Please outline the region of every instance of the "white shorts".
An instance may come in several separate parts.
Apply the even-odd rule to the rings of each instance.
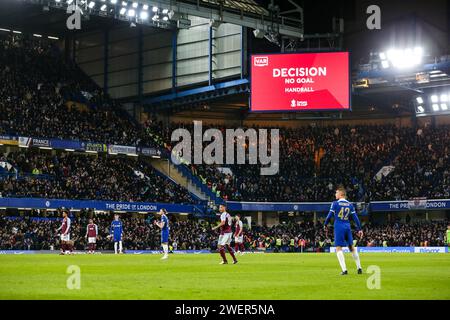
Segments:
[[[66,234],[66,235],[61,234],[61,241],[70,241],[70,234]]]
[[[94,243],[95,245],[96,241],[96,237],[88,237],[88,242],[89,244],[93,244]]]
[[[218,245],[221,246],[230,245],[231,243],[232,237],[232,233],[225,233],[227,234],[220,235],[218,241]]]
[[[243,243],[244,241],[243,240],[243,236],[242,235],[238,237],[235,237],[235,243]]]

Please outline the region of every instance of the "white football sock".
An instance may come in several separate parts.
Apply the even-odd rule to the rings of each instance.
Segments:
[[[119,252],[122,253],[123,252],[122,241],[119,241]]]
[[[347,270],[346,266],[345,259],[343,251],[337,251],[337,257],[342,270],[342,271],[346,271]]]
[[[162,244],[163,250],[165,255],[169,254],[168,253],[168,245],[166,244]]]
[[[117,247],[118,243],[116,242],[114,242],[114,250],[117,255]]]
[[[357,252],[355,248],[353,253],[352,251],[352,256],[355,262],[358,269],[361,269],[361,265],[358,252]]]

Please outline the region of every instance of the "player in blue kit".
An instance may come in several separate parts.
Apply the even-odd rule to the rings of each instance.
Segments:
[[[337,257],[342,270],[342,275],[346,275],[348,274],[346,266],[345,259],[342,248],[348,246],[348,247],[352,253],[353,258],[356,264],[358,274],[362,274],[362,270],[359,256],[356,249],[353,245],[353,240],[350,222],[349,220],[350,216],[356,224],[359,236],[362,237],[363,233],[361,229],[361,225],[353,205],[346,198],[346,191],[344,187],[338,187],[335,195],[337,200],[332,203],[330,210],[324,224],[324,228],[327,228],[327,225],[331,218],[334,217],[334,231],[336,251]]]
[[[154,221],[154,224],[158,226],[161,230],[161,245],[163,249],[164,255],[160,260],[164,260],[168,259],[168,252],[169,232],[169,220],[167,216],[167,212],[166,209],[162,208],[163,209],[160,209],[159,213],[161,216],[161,220],[160,222]]]
[[[123,252],[122,242],[123,228],[122,223],[119,219],[119,215],[115,213],[114,218],[114,219],[111,224],[110,229],[110,238],[113,238],[114,244],[114,248],[115,254],[119,254],[118,253],[122,254]],[[118,247],[119,245],[119,249],[118,251]]]

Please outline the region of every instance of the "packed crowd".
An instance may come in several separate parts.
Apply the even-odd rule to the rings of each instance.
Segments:
[[[270,227],[260,226],[254,226],[250,229],[244,221],[244,230],[245,248],[252,251],[268,250],[292,252],[305,251],[324,251],[329,247],[333,245],[332,238],[333,231],[331,227],[326,231],[321,223],[306,222],[281,224]],[[363,227],[364,234],[363,238],[354,237],[357,246],[445,246],[445,234],[449,221],[396,222],[381,225],[366,223]],[[60,247],[56,229],[61,225],[61,218],[56,217],[56,213],[46,213],[45,217],[37,215],[30,217],[0,217],[0,249],[35,250],[56,250]],[[182,221],[170,216],[170,237],[169,242],[172,250],[216,250],[218,233],[210,229],[217,221],[189,220]],[[160,229],[152,223],[158,217],[150,216],[140,216],[122,215],[121,219],[123,224],[124,232],[123,242],[125,250],[160,250]],[[97,246],[98,250],[111,250],[113,245],[108,238],[112,216],[81,211],[72,217],[71,238],[75,243],[76,250],[84,250],[86,246],[86,227],[88,223],[88,217],[93,217],[99,231]]]
[[[10,164],[9,175],[0,176],[0,197],[35,197],[69,199],[88,199],[138,202],[191,203],[195,202],[186,189],[161,175],[157,173],[145,159],[104,155],[80,154],[69,152],[60,152],[56,154],[37,149],[29,149],[25,151],[21,150],[7,154],[0,154],[0,162]]]
[[[395,200],[408,199],[415,197],[421,197],[441,199],[447,199],[450,195],[450,127],[444,125],[443,127],[419,129],[416,131],[409,129],[407,133],[401,137],[401,144],[398,148],[397,155],[392,164],[395,168],[393,172],[387,176],[379,180],[376,179],[368,180],[367,186],[368,198],[372,200],[378,200],[391,199]]]
[[[154,142],[139,125],[133,122],[126,112],[119,108],[116,102],[108,98],[98,86],[78,68],[76,64],[65,59],[54,43],[19,35],[11,36],[0,36],[0,134],[7,134],[43,138],[58,138],[135,146],[153,146]],[[73,101],[82,103],[76,104]]]
[[[366,225],[363,229],[365,235],[363,240],[361,243],[362,246],[418,246],[445,246],[445,231],[448,225],[448,222],[442,221],[443,222],[424,223],[426,222],[407,224],[395,223],[384,226],[379,226],[371,224]]]
[[[280,166],[279,173],[273,176],[260,176],[260,166],[240,165],[223,165],[211,166],[192,164],[190,168],[213,192],[227,200],[264,201],[325,201],[333,198],[335,187],[341,184],[347,186],[349,198],[354,201],[395,200],[417,197],[441,198],[450,196],[450,126],[430,127],[416,129],[391,125],[368,126],[306,127],[295,129],[281,128],[280,133]],[[170,133],[175,129],[181,127],[193,131],[193,124],[174,123],[162,131],[160,138],[169,150],[173,145],[170,140]],[[393,171],[386,176],[377,174],[383,166],[394,165]],[[219,125],[220,130],[224,132],[226,128]],[[211,127],[204,126],[204,131]],[[249,148],[248,140],[245,148]]]

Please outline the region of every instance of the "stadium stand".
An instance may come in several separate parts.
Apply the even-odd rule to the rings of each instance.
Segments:
[[[7,134],[46,138],[59,138],[136,146],[152,146],[152,141],[142,128],[133,122],[127,114],[118,107],[117,103],[107,97],[100,88],[73,63],[67,62],[63,57],[55,44],[31,38],[8,36],[1,36],[0,44],[0,134]]]
[[[129,116],[110,99],[75,65],[65,61],[54,44],[39,39],[22,37],[2,36],[0,42],[0,134],[21,135],[43,138],[57,138],[129,145],[134,146],[153,146],[153,140],[143,128],[131,121]],[[12,164],[11,172],[6,175],[4,171],[0,180],[2,196],[27,197],[46,197],[76,199],[93,199],[131,201],[150,201],[188,203],[195,202],[188,191],[159,174],[142,160],[99,157],[78,156],[65,153],[54,157],[37,152],[27,151],[2,155],[2,160]],[[145,178],[139,178],[132,170],[139,170],[144,174]]]
[[[391,125],[377,126],[366,125],[354,126],[343,125],[332,127],[305,127],[293,129],[281,129],[280,134],[280,173],[274,176],[260,176],[258,166],[229,166],[232,174],[217,170],[219,166],[191,165],[191,169],[211,190],[227,200],[264,201],[323,201],[333,198],[335,187],[340,184],[347,185],[349,197],[355,201],[391,200],[408,199],[414,197],[426,197],[430,198],[448,197],[450,193],[449,176],[450,178],[449,164],[450,126],[418,128],[400,127]],[[171,146],[170,133],[173,129],[181,127],[193,131],[193,125],[176,123],[163,130],[159,137],[170,151]],[[390,175],[375,178],[382,166],[394,165],[395,169]],[[204,130],[210,128],[204,125]]]
[[[13,152],[2,156],[0,160],[11,165],[11,169],[4,175],[4,179],[0,179],[0,192],[3,197],[39,197],[69,199],[90,199],[139,202],[194,203],[195,201],[186,189],[160,175],[149,165],[144,160],[127,157],[118,157],[101,155],[78,154],[63,152],[58,155],[53,155],[34,149],[24,151]]]

